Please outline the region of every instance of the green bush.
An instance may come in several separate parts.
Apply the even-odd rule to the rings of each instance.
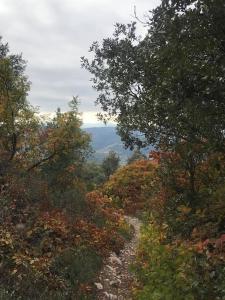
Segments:
[[[142,300],[195,300],[194,296],[192,292],[192,287],[189,280],[189,274],[191,271],[192,253],[183,247],[174,247],[170,245],[164,244],[161,241],[164,237],[163,233],[159,231],[157,227],[153,224],[145,226],[142,230],[142,234],[139,249],[139,255],[136,263],[133,267],[138,279],[142,284],[135,294],[135,299]]]
[[[137,260],[133,267],[133,269],[136,274],[140,284],[135,293],[135,299],[142,300],[220,300],[225,299],[225,265],[222,261],[222,257],[218,256],[218,262],[215,254],[208,252],[210,250],[197,252],[193,244],[188,241],[182,242],[179,240],[173,243],[167,243],[166,238],[168,228],[165,226],[164,231],[153,223],[143,225]]]
[[[87,284],[92,282],[95,277],[101,266],[102,261],[100,256],[92,249],[85,246],[81,246],[76,249],[69,249],[56,258],[52,266],[52,271],[62,278],[68,282],[69,286],[73,289],[78,288],[80,284],[85,283]]]

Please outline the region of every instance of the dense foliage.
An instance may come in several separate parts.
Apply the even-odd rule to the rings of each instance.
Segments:
[[[113,151],[110,151],[107,156],[106,156],[102,162],[102,168],[106,179],[109,179],[110,175],[111,175],[118,169],[119,165],[120,159],[117,153]]]
[[[104,258],[112,251],[118,254],[129,234],[129,229],[124,220],[123,211],[129,214],[138,214],[143,220],[141,239],[133,269],[137,277],[137,283],[134,289],[134,299],[153,300],[221,300],[225,299],[225,142],[225,102],[224,98],[225,62],[225,30],[224,26],[225,6],[223,0],[162,0],[160,5],[147,16],[145,24],[148,33],[142,38],[138,37],[135,22],[127,25],[117,24],[113,38],[104,39],[102,46],[95,42],[90,49],[96,55],[91,62],[83,57],[83,66],[93,74],[94,87],[100,92],[98,100],[107,117],[115,117],[118,123],[118,129],[127,146],[143,146],[153,143],[158,147],[144,160],[137,151],[127,165],[119,168],[119,157],[114,153],[110,153],[101,166],[86,161],[90,150],[90,136],[82,130],[76,97],[71,101],[68,112],[57,111],[53,119],[44,120],[26,100],[30,85],[25,75],[25,63],[21,56],[9,54],[8,46],[0,42],[0,273],[0,299],[94,299],[94,279]]]
[[[111,198],[114,206],[121,207],[129,214],[138,214],[143,220],[143,225],[137,257],[133,269],[138,279],[138,284],[135,288],[134,299],[175,299],[179,300],[186,299],[224,299],[225,251],[225,228],[224,183],[225,175],[224,171],[225,159],[224,155],[217,153],[205,160],[201,160],[196,168],[195,197],[191,197],[189,174],[185,171],[184,162],[177,152],[170,152],[152,151],[150,155],[150,160],[140,160],[119,169],[101,189]],[[184,145],[180,145],[182,149],[186,149]]]
[[[130,214],[134,214],[147,208],[149,204],[149,200],[153,193],[155,185],[154,179],[156,172],[156,168],[155,164],[151,161],[147,160],[138,160],[130,164],[122,167],[116,171],[104,185],[103,188],[104,193],[111,197],[115,206],[119,207],[124,209],[126,213]]]
[[[182,161],[177,153],[168,153],[156,152],[151,155],[158,164],[157,172],[158,182],[154,179],[157,188],[149,201],[149,217],[146,214],[135,271],[141,283],[136,294],[137,299],[164,299],[166,294],[167,299],[224,299],[225,243],[224,233],[225,229],[224,182],[225,178],[224,169],[225,159],[224,155],[216,153],[206,161],[199,163],[196,173],[195,194],[195,201],[191,198],[188,174],[183,167]]]
[[[25,63],[21,56],[9,54],[8,46],[0,41],[0,274],[0,299],[93,299],[95,288],[93,283],[100,268],[103,259],[111,251],[118,253],[123,245],[126,234],[129,230],[124,220],[122,211],[114,208],[110,199],[99,192],[86,193],[95,188],[102,179],[94,176],[99,172],[95,167],[86,161],[90,150],[90,136],[81,129],[81,122],[77,107],[76,97],[69,104],[69,111],[62,113],[59,109],[53,119],[43,119],[29,103],[26,98],[29,87],[29,82],[24,74],[25,68]]]
[[[147,17],[145,26],[147,30],[147,34],[142,39],[137,32],[135,22],[127,25],[121,24],[116,25],[113,37],[104,39],[102,45],[94,42],[90,50],[94,55],[93,61],[83,58],[83,65],[93,76],[94,86],[99,93],[98,102],[107,116],[117,118],[119,132],[127,145],[150,143],[157,144],[161,141],[166,141],[168,146],[184,139],[190,142],[206,140],[218,148],[223,147],[224,141],[225,114],[224,97],[224,71],[225,55],[224,48],[225,32],[224,28],[225,6],[224,1],[220,0],[213,1],[209,0],[177,0],[171,1],[163,0],[159,6]]]
[[[128,147],[151,145],[157,145],[157,151],[150,153],[150,159],[156,166],[155,171],[146,179],[149,183],[146,194],[142,194],[143,189],[140,184],[144,178],[144,172],[134,171],[131,178],[132,169],[138,168],[138,162],[118,171],[109,181],[106,186],[111,197],[121,205],[130,201],[135,207],[136,203],[145,203],[145,220],[136,264],[134,268],[139,281],[134,297],[138,299],[174,299],[178,300],[189,299],[198,300],[225,299],[225,250],[225,175],[224,171],[225,163],[225,100],[224,95],[225,31],[224,27],[225,5],[223,0],[162,0],[160,5],[146,16],[144,23],[146,34],[139,38],[136,27],[136,23],[116,25],[113,37],[104,39],[102,44],[95,42],[89,50],[95,55],[91,61],[83,57],[83,65],[93,76],[93,83],[99,94],[97,101],[104,111],[103,118],[116,118],[119,132]]]
[[[128,157],[127,162],[127,164],[130,164],[138,160],[146,159],[147,157],[139,150],[141,149],[135,149],[130,157]]]
[[[124,244],[123,236],[127,229],[122,214],[113,208],[108,198],[96,193],[87,195],[85,216],[74,217],[49,205],[47,197],[43,204],[43,199],[35,205],[30,203],[33,199],[24,196],[28,189],[23,186],[22,194],[19,195],[18,185],[14,183],[10,195],[8,190],[1,194],[1,205],[5,199],[5,208],[2,212],[2,222],[0,228],[0,240],[1,246],[0,250],[1,264],[1,297],[7,294],[10,299],[28,299],[32,298],[39,299],[72,299],[82,299],[94,291],[93,281],[101,265],[102,260],[111,251],[118,252]]]

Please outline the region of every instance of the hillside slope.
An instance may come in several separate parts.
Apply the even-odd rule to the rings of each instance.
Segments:
[[[90,128],[85,128],[85,132],[86,130],[91,136],[93,149],[95,152],[93,155],[93,159],[98,161],[102,161],[107,154],[112,150],[116,152],[117,152],[120,157],[121,161],[121,163],[125,163],[126,162],[128,157],[132,154],[132,151],[124,148],[124,145],[116,131],[116,127],[92,127]],[[143,153],[147,154],[148,153],[150,148],[143,150]]]
[[[95,152],[93,156],[93,159],[98,161],[102,161],[107,154],[112,150],[116,152],[117,152],[121,159],[121,162],[125,162],[132,152],[129,150],[124,148],[123,142],[122,142],[120,137],[116,132],[116,128],[114,127],[94,127],[90,128],[85,128],[85,132],[86,131],[90,134],[91,134],[92,141],[92,145],[93,149]]]

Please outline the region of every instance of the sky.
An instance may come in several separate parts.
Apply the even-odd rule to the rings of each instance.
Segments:
[[[39,107],[40,112],[45,113],[53,113],[59,106],[64,112],[67,108],[67,104],[72,98],[72,96],[79,96],[80,102],[79,110],[83,113],[83,119],[84,123],[97,123],[96,112],[101,110],[94,103],[97,97],[96,93],[93,89],[90,80],[91,76],[88,72],[80,67],[80,56],[88,56],[88,51],[93,41],[99,41],[112,35],[115,23],[127,23],[134,20],[134,7],[136,6],[137,14],[141,18],[150,10],[159,4],[161,0],[57,0],[0,0],[0,36],[2,36],[4,42],[8,42],[11,53],[22,53],[24,58],[27,62],[27,68],[26,72],[32,84],[28,98],[32,105]]]

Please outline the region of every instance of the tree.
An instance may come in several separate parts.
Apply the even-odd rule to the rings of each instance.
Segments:
[[[108,179],[110,176],[111,175],[116,171],[119,166],[120,159],[116,152],[112,151],[110,151],[107,157],[106,156],[102,163],[102,167],[106,178]]]
[[[225,5],[223,0],[212,1],[208,0],[162,0],[161,4],[149,15],[146,21],[147,33],[142,39],[138,37],[135,22],[126,25],[117,23],[113,37],[104,39],[101,46],[96,41],[89,50],[95,54],[93,60],[89,62],[87,58],[82,58],[82,64],[93,76],[94,86],[99,93],[97,101],[102,107],[104,113],[101,118],[116,118],[119,132],[127,146],[164,143],[168,147],[184,140],[190,143],[203,142],[207,141],[211,148],[223,149],[224,145],[225,113],[225,103],[224,99],[225,87],[224,83],[225,61],[225,25],[223,21],[225,17]]]
[[[0,43],[0,261],[1,274],[0,279],[0,299],[94,299],[94,281],[101,266],[101,262],[104,257],[108,257],[111,252],[117,252],[124,246],[124,239],[122,235],[129,232],[121,212],[114,208],[111,199],[97,191],[85,195],[88,188],[93,188],[101,179],[102,171],[94,165],[88,174],[84,174],[87,168],[86,159],[90,149],[90,136],[81,127],[82,123],[78,109],[78,102],[76,97],[69,104],[69,111],[62,113],[59,108],[54,117],[49,119],[43,118],[31,107],[26,97],[29,88],[29,84],[25,75],[25,63],[20,56],[9,54],[8,46]],[[98,178],[93,179],[95,174],[99,174]]]
[[[29,173],[34,174],[39,173],[44,182],[47,182],[54,202],[55,206],[66,209],[72,214],[81,214],[81,211],[84,210],[85,204],[85,196],[88,186],[84,179],[85,168],[86,160],[91,151],[90,142],[90,136],[81,127],[82,124],[78,110],[78,98],[74,98],[69,104],[70,110],[63,113],[59,110],[57,111],[56,116],[44,125],[41,132],[41,136],[37,138],[37,146],[30,153],[30,157],[27,163],[27,169]]]
[[[78,108],[78,100],[75,96],[69,104],[70,110],[64,113],[63,113],[58,109],[55,117],[46,123],[41,124],[40,129],[37,134],[36,146],[34,152],[36,153],[31,153],[31,164],[28,168],[28,171],[30,171],[40,166],[40,167],[47,162],[53,162],[55,166],[59,160],[66,166],[68,167],[68,164],[76,162],[83,162],[88,154],[90,150],[90,136],[84,131],[81,128],[82,123],[79,115]]]
[[[105,180],[105,175],[103,171],[102,165],[93,161],[89,161],[85,163],[83,169],[83,179],[86,183],[88,190],[91,191],[95,189],[102,184]]]
[[[141,149],[135,149],[130,157],[128,158],[127,163],[128,164],[130,164],[138,160],[142,160],[147,158],[146,157],[140,150]]]
[[[223,246],[224,232],[224,175],[225,115],[225,23],[225,3],[221,0],[162,0],[160,5],[147,18],[145,25],[148,31],[143,38],[138,38],[135,23],[125,25],[117,24],[113,38],[104,39],[102,46],[95,42],[90,50],[96,55],[91,62],[83,58],[83,66],[92,73],[95,87],[100,94],[97,101],[102,107],[107,117],[115,117],[118,123],[119,131],[127,146],[154,144],[160,146],[159,161],[157,168],[159,179],[156,195],[150,201],[150,217],[142,233],[142,239],[140,243],[137,271],[139,274],[141,291],[135,298],[148,299],[207,299],[224,299],[224,250]],[[167,282],[157,290],[158,282]]]
[[[33,129],[37,130],[38,122],[36,117],[34,108],[28,103],[26,97],[29,90],[30,84],[24,73],[26,64],[21,55],[10,54],[9,51],[8,45],[3,43],[0,36],[0,174],[3,176],[10,166],[12,161],[17,159],[19,155],[18,154],[25,150],[24,148],[24,144]]]

